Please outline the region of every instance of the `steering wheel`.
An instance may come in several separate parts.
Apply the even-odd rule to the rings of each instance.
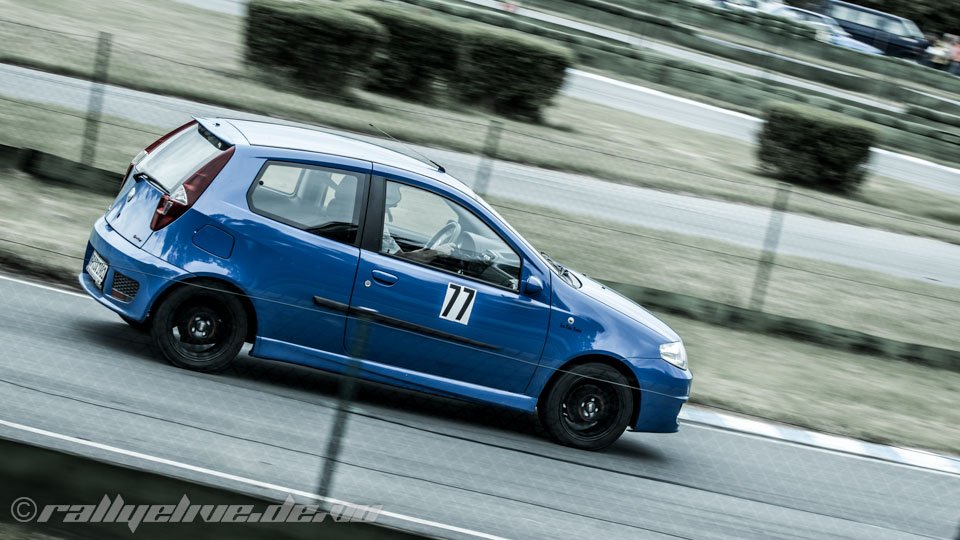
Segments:
[[[458,222],[451,220],[433,235],[433,236],[425,245],[425,249],[434,249],[439,245],[452,241],[459,237],[461,230],[461,226]]]

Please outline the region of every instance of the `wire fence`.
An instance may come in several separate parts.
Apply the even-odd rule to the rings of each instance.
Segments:
[[[121,37],[63,32],[0,19],[0,37],[26,28],[35,36],[12,45],[3,59],[26,67],[5,66],[0,85],[0,116],[7,127],[0,143],[42,150],[120,173],[139,150],[192,115],[290,121],[367,140],[408,153],[424,153],[482,194],[539,248],[593,276],[831,324],[892,338],[954,348],[960,346],[952,328],[960,298],[955,245],[908,237],[791,213],[792,200],[805,199],[896,230],[903,224],[960,235],[960,228],[759,179],[721,175],[621,140],[599,137],[589,144],[572,129],[527,126],[478,114],[432,108],[384,99],[369,103],[328,103],[294,91],[256,73],[173,58]],[[249,443],[280,451],[312,478],[290,478],[327,497],[369,501],[369,494],[393,500],[422,496],[435,506],[455,501],[464,521],[477,521],[483,512],[506,512],[503,521],[539,512],[562,513],[566,534],[590,536],[599,522],[637,534],[645,531],[690,539],[689,528],[666,521],[644,522],[625,517],[635,511],[630,500],[562,501],[540,482],[573,459],[527,448],[523,436],[541,430],[529,415],[375,386],[356,377],[414,388],[400,371],[371,373],[375,366],[348,360],[365,357],[362,350],[335,364],[309,363],[347,375],[341,379],[287,365],[258,362],[245,354],[226,371],[227,387],[212,386],[199,379],[180,389],[149,365],[141,369],[160,380],[145,394],[188,404],[203,390],[205,402],[232,404],[231,415],[198,407],[177,411],[172,417],[154,415],[145,407],[51,392],[10,370],[0,380],[11,388],[10,400],[24,407],[72,417],[70,407],[91,411],[75,428],[95,432],[106,422],[147,441],[185,428],[203,459],[229,460],[239,473],[259,474],[270,457]],[[38,226],[20,227],[11,215],[1,218],[0,251],[23,263],[45,264],[56,272],[75,275],[89,258],[84,253],[89,226],[64,232],[61,239],[35,237]],[[157,354],[147,334],[109,328],[118,338],[106,344],[112,356],[83,345],[84,360],[73,367],[54,357],[52,365],[100,390],[101,382],[86,374],[102,368],[118,374],[132,355]],[[250,302],[275,314],[274,327],[300,327],[305,317],[330,317],[312,302],[287,301],[267,290],[247,296]],[[566,368],[544,368],[557,358],[531,362],[515,355],[497,354],[513,370],[591,378]],[[339,324],[353,324],[359,348],[368,344],[367,332],[382,323],[354,312]],[[465,427],[418,424],[412,416],[420,411],[470,423]],[[471,454],[477,440],[499,450],[451,469],[451,457]],[[64,56],[28,61],[28,52],[39,43],[57,43]],[[16,314],[36,308],[35,299],[27,295],[4,298]],[[266,383],[283,387],[283,396],[259,401],[251,391]],[[108,325],[91,310],[82,337],[103,331]],[[26,340],[13,343],[12,358],[31,358],[36,354]],[[167,277],[113,264],[112,271],[158,280]],[[714,199],[682,194],[693,182],[709,187]],[[621,381],[612,383],[642,395],[657,395],[657,389]],[[50,340],[49,355],[76,356],[68,344]],[[637,481],[661,481],[659,476],[633,468],[626,474]],[[698,489],[695,474],[687,470],[674,485]],[[877,505],[876,520],[910,520]],[[829,520],[841,516],[825,510],[816,525],[832,531]],[[791,489],[787,481],[767,478],[771,492]],[[716,441],[704,434],[695,442],[705,453]],[[603,465],[576,463],[593,474],[608,474]],[[933,509],[930,519],[953,520],[948,511]],[[239,460],[215,449],[220,444],[244,457]],[[537,486],[541,493],[519,493],[523,483]],[[515,501],[516,509],[490,503],[491,499]],[[299,426],[293,434],[275,429],[280,424]],[[377,133],[382,129],[403,142],[388,141]],[[49,401],[53,396],[70,400],[70,406]],[[90,195],[92,208],[107,200]],[[844,474],[826,466],[819,474]],[[923,283],[930,274],[943,285]]]

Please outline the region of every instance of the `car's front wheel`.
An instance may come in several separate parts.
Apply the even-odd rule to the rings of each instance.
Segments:
[[[237,295],[208,284],[180,286],[163,300],[152,317],[151,335],[155,343],[167,360],[175,366],[198,371],[210,372],[224,369],[236,358],[245,340],[248,322],[245,310]]]
[[[590,363],[573,367],[560,375],[541,402],[538,411],[543,428],[558,442],[568,446],[589,450],[597,450],[607,447],[617,440],[627,427],[634,407],[633,392],[626,377],[616,369],[606,364]]]

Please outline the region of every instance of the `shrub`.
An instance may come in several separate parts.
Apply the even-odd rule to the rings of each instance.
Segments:
[[[566,70],[573,62],[572,53],[562,46],[517,32],[486,26],[472,25],[465,30],[461,56],[453,86],[458,99],[465,102],[477,104],[504,115],[533,120],[539,119],[541,108],[547,105],[562,86]]]
[[[762,167],[784,181],[836,191],[847,192],[855,190],[865,177],[867,161],[876,138],[876,132],[866,123],[812,107],[776,103],[765,107],[765,123],[759,137],[758,156]]]
[[[386,38],[386,32],[382,26],[372,19],[324,2],[299,2],[287,0],[251,0],[248,5],[248,14],[245,31],[245,59],[248,63],[262,68],[267,71],[285,75],[307,90],[342,94],[349,87],[357,85],[365,76],[373,55]]]
[[[390,45],[379,54],[372,67],[368,86],[372,89],[422,101],[429,101],[433,98],[435,83],[448,80],[457,66],[462,32],[462,27],[426,13],[379,4],[362,4],[353,10],[375,20],[385,27],[389,34]]]

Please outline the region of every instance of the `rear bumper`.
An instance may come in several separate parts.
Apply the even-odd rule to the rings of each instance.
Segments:
[[[80,284],[89,295],[105,306],[123,316],[136,321],[142,321],[147,318],[154,299],[170,284],[186,274],[184,270],[169,264],[135,246],[121,236],[101,217],[95,224],[89,239],[79,277]],[[110,266],[100,290],[85,269],[94,249]],[[131,299],[123,300],[112,295],[118,272],[137,283],[138,287],[135,296]]]
[[[679,369],[658,358],[656,359],[628,359],[640,382],[640,402],[636,420],[631,427],[635,432],[672,433],[679,430],[678,416],[683,405],[688,401],[692,382],[692,375],[690,371]]]

